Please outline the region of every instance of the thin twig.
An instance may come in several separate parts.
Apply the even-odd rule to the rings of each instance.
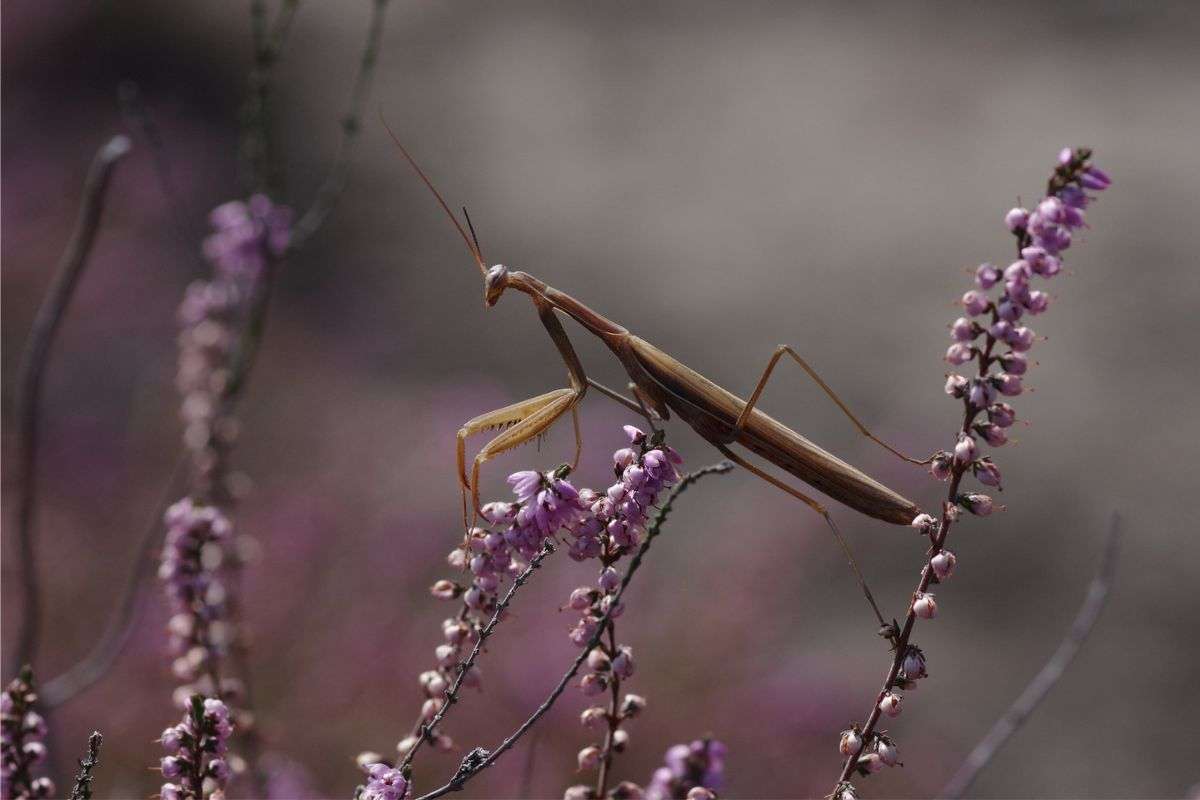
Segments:
[[[99,753],[103,738],[100,732],[94,731],[90,736],[88,742],[88,749],[86,757],[78,762],[80,768],[70,795],[70,800],[92,800],[92,783],[93,779],[92,772],[99,763]]]
[[[1084,601],[1065,637],[1051,657],[1012,705],[971,752],[938,796],[947,800],[955,800],[965,794],[979,774],[1007,741],[1025,722],[1058,682],[1085,642],[1101,614],[1111,590],[1119,555],[1120,533],[1120,519],[1118,514],[1113,513],[1109,533],[1100,566],[1090,585]]]
[[[646,538],[633,558],[608,610],[599,621],[596,631],[544,701],[518,728],[490,752],[477,748],[468,754],[453,777],[444,785],[422,796],[417,800],[431,800],[462,789],[473,777],[492,765],[526,733],[553,705],[579,670],[606,631],[614,610],[620,607],[620,600],[669,514],[677,497],[699,479],[710,474],[727,473],[733,469],[733,463],[724,461],[686,474],[672,490],[647,531]]]
[[[268,113],[271,72],[281,53],[298,5],[298,0],[284,0],[269,31],[264,0],[254,0],[250,7],[253,56],[253,66],[250,73],[248,96],[243,110],[242,153],[248,172],[246,179],[251,191],[269,193],[273,177],[271,173],[269,117]]]
[[[361,116],[370,90],[381,42],[385,12],[388,0],[374,0],[366,41],[353,87],[348,111],[342,122],[342,134],[330,169],[311,206],[293,227],[289,249],[293,251],[300,248],[323,224],[336,205],[346,185],[350,153],[361,129]]]
[[[45,683],[39,693],[44,708],[51,709],[60,706],[97,682],[108,672],[128,641],[137,621],[140,593],[155,564],[151,554],[155,546],[162,538],[162,520],[166,507],[175,498],[188,461],[186,454],[181,454],[177,459],[139,544],[117,609],[100,639],[85,656],[61,674]]]
[[[487,640],[492,634],[503,617],[505,611],[517,592],[555,549],[552,541],[547,540],[540,551],[531,559],[527,567],[514,579],[512,584],[497,605],[490,619],[480,631],[477,641],[468,657],[456,667],[458,673],[452,685],[446,690],[441,707],[430,721],[421,725],[416,742],[406,755],[400,765],[401,769],[407,768],[412,762],[417,752],[448,713],[450,708],[458,702],[458,696],[466,676],[482,651]]]
[[[36,655],[41,617],[40,589],[37,572],[34,521],[36,497],[37,443],[40,421],[38,409],[44,373],[53,341],[86,264],[99,229],[107,190],[116,164],[129,152],[131,145],[128,137],[120,134],[108,140],[95,155],[85,181],[81,206],[71,238],[59,262],[56,275],[38,311],[20,364],[17,393],[17,415],[18,421],[17,461],[20,478],[17,519],[18,558],[20,566],[23,601],[23,611],[14,659],[16,664],[32,663]]]

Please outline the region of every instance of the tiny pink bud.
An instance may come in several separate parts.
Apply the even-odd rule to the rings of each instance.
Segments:
[[[1029,213],[1027,209],[1020,207],[1015,207],[1006,213],[1004,221],[1006,226],[1010,232],[1015,232],[1025,229],[1028,223],[1029,217]]]
[[[942,549],[929,560],[934,573],[939,581],[944,581],[951,576],[956,566],[957,559],[953,552],[945,549]]]
[[[1035,335],[1033,330],[1024,326],[1013,328],[1007,339],[1007,341],[1014,351],[1019,353],[1026,352],[1031,348],[1035,340]]]
[[[998,359],[1002,368],[1008,373],[1016,375],[1024,375],[1028,367],[1028,362],[1026,357],[1020,353],[1014,351],[1002,354]]]
[[[993,405],[988,408],[988,417],[991,423],[1004,428],[1010,427],[1015,422],[1015,410],[1011,405],[1001,402]]]
[[[902,670],[908,680],[917,680],[927,677],[925,656],[919,647],[910,644],[907,647],[904,658],[902,662]]]
[[[874,773],[883,769],[885,765],[880,757],[877,753],[871,753],[861,756],[858,760],[859,767],[869,773]]]
[[[431,593],[435,598],[445,600],[451,600],[456,598],[462,593],[462,588],[457,584],[448,580],[438,580],[431,588]]]
[[[612,669],[615,674],[622,678],[629,678],[634,674],[635,666],[631,647],[627,646],[622,646],[617,654],[612,661]]]
[[[931,475],[939,480],[945,480],[950,477],[952,470],[952,455],[946,451],[939,451],[931,457],[929,468]]]
[[[876,744],[876,751],[883,763],[889,766],[895,766],[898,762],[898,751],[894,743],[890,740],[886,738],[880,738]]]
[[[924,619],[932,619],[936,617],[937,613],[937,607],[933,594],[922,592],[917,592],[914,596],[912,607],[914,614],[918,617]]]
[[[987,516],[991,514],[993,510],[993,501],[989,496],[981,494],[970,493],[959,496],[959,503],[970,512],[978,516]]]
[[[927,534],[937,525],[937,520],[926,512],[918,515],[911,521],[910,525],[923,534]]]
[[[964,306],[966,311],[969,316],[975,316],[981,314],[988,308],[989,304],[988,298],[982,293],[976,290],[970,290],[964,294],[961,301]]]
[[[422,718],[425,722],[431,721],[437,714],[440,710],[443,704],[441,700],[434,698],[428,698],[422,706],[421,714]]]
[[[623,701],[620,711],[622,718],[631,718],[636,716],[644,710],[647,704],[647,700],[643,696],[635,694],[627,694]]]
[[[580,718],[580,721],[584,728],[595,729],[606,728],[608,724],[608,717],[607,712],[604,708],[597,706],[593,706],[583,711]]]
[[[603,693],[608,687],[608,682],[606,677],[598,673],[590,673],[582,678],[580,682],[580,688],[585,696],[593,697]]]
[[[863,741],[861,736],[856,727],[842,732],[838,748],[840,753],[845,756],[851,756],[856,754],[860,751]]]
[[[1018,396],[1023,392],[1022,380],[1020,376],[1007,373],[1000,373],[992,378],[992,382],[998,391],[1005,396]]]
[[[602,591],[611,594],[621,585],[621,575],[611,566],[605,568],[599,578],[599,584]]]
[[[579,751],[577,757],[578,767],[579,771],[586,771],[595,769],[599,765],[601,758],[601,751],[599,747],[593,745],[584,748]]]
[[[717,794],[707,787],[701,786],[697,786],[690,789],[686,796],[686,800],[717,800]]]
[[[612,746],[613,750],[619,753],[624,751],[628,744],[630,737],[628,732],[623,729],[619,729],[612,734]]]
[[[580,611],[588,609],[592,605],[596,590],[591,587],[579,587],[572,591],[568,604],[571,609]]]
[[[984,458],[977,461],[973,464],[973,471],[976,478],[986,486],[1001,487],[1001,474],[997,466],[989,459]]]
[[[889,717],[895,717],[899,715],[901,711],[902,696],[898,693],[889,691],[883,697],[879,703],[880,710]]]
[[[435,648],[435,656],[438,662],[442,666],[449,666],[457,662],[458,648],[448,644],[443,644]]]
[[[960,342],[956,342],[949,346],[946,352],[945,360],[954,365],[960,365],[971,361],[975,352],[973,347],[967,344]]]
[[[1024,305],[1031,314],[1039,314],[1045,311],[1049,305],[1049,295],[1039,290],[1032,290],[1025,299]]]
[[[986,291],[992,287],[1001,277],[1001,273],[995,266],[990,263],[983,263],[977,268],[975,276],[976,285],[981,289]]]
[[[960,465],[967,464],[974,460],[977,450],[974,439],[968,435],[961,435],[955,447],[954,456],[954,461]]]
[[[977,336],[979,331],[975,323],[964,317],[959,317],[951,326],[951,334],[953,339],[960,342],[968,342],[972,340]]]
[[[968,382],[964,376],[953,373],[947,376],[945,387],[946,394],[955,398],[961,398],[965,396],[967,390]]]
[[[973,426],[974,430],[990,445],[994,447],[1003,446],[1007,441],[1007,434],[1004,428],[989,422],[990,423],[980,423]]]
[[[597,672],[604,671],[608,671],[611,667],[611,662],[608,656],[597,647],[590,652],[587,659],[587,663],[590,669]]]
[[[396,746],[397,753],[402,757],[406,756],[416,745],[418,740],[415,736],[407,736],[399,741]],[[377,757],[374,761],[379,761]]]

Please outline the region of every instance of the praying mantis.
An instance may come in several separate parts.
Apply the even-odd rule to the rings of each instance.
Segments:
[[[577,409],[590,387],[646,418],[653,427],[655,419],[668,420],[672,412],[733,463],[799,500],[824,518],[842,547],[882,626],[886,625],[848,547],[825,505],[740,456],[730,447],[738,444],[845,506],[881,521],[908,526],[921,511],[917,505],[755,407],[782,356],[790,356],[867,438],[911,464],[929,463],[908,457],[873,434],[801,356],[787,344],[777,346],[748,400],[743,400],[620,325],[567,294],[522,271],[486,264],[469,218],[470,236],[424,171],[383,120],[394,143],[434,197],[462,237],[484,280],[484,305],[491,309],[508,289],[527,295],[566,367],[569,385],[480,415],[466,422],[457,433],[456,452],[459,481],[464,495],[464,524],[467,528],[465,500],[469,493],[473,514],[480,515],[479,484],[481,466],[490,459],[545,434],[554,423],[570,412],[574,423],[577,464],[582,447]],[[566,315],[607,346],[628,374],[633,400],[588,377],[558,315]],[[466,466],[467,438],[496,428],[502,430],[475,455],[468,478]]]

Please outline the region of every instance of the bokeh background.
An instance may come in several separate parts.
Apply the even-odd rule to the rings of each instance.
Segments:
[[[931,673],[890,727],[907,765],[861,782],[871,796],[918,797],[934,793],[1054,649],[1082,599],[1115,509],[1128,529],[1113,601],[1067,678],[976,784],[977,796],[1182,797],[1200,777],[1196,764],[1197,464],[1197,199],[1200,195],[1200,7],[1189,3],[421,3],[393,0],[372,103],[344,199],[325,229],[282,272],[261,358],[246,400],[237,463],[254,481],[237,523],[262,544],[247,587],[258,711],[272,751],[306,772],[312,796],[348,796],[359,777],[351,759],[362,749],[390,750],[412,723],[446,610],[427,595],[459,530],[452,436],[467,417],[562,384],[563,370],[523,297],[483,310],[478,276],[456,236],[392,147],[372,111],[377,103],[453,203],[469,204],[489,258],[526,269],[605,312],[734,391],[748,392],[776,343],[794,343],[882,437],[919,454],[948,445],[959,412],[942,394],[946,328],[975,263],[1009,258],[1003,211],[1036,196],[1060,146],[1091,143],[1116,184],[1095,208],[1040,332],[1033,392],[1018,399],[1020,442],[999,452],[1008,511],[954,530],[959,573],[939,594],[941,617],[917,630]],[[163,134],[177,199],[164,203],[144,140],[117,172],[103,231],[54,355],[46,386],[39,566],[48,589],[41,676],[54,676],[87,650],[113,607],[180,440],[173,381],[175,308],[185,286],[205,271],[199,252],[207,209],[238,194],[237,118],[250,58],[246,3],[6,3],[3,10],[3,373],[5,448],[9,448],[16,361],[79,202],[79,185],[96,146],[122,127],[115,88],[136,80]],[[888,659],[835,546],[813,515],[751,476],[735,473],[688,495],[633,588],[621,630],[641,662],[631,688],[651,701],[616,774],[644,782],[669,744],[712,733],[730,745],[728,797],[823,796],[839,770],[835,733],[867,711]],[[273,124],[288,203],[306,208],[331,158],[366,27],[368,2],[304,3],[277,73]],[[150,586],[135,639],[109,676],[53,716],[65,764],[95,726],[106,732],[99,796],[149,796],[157,785],[155,736],[173,717],[159,592]],[[492,745],[538,702],[573,655],[560,603],[593,569],[558,558],[525,593],[482,664],[487,688],[458,709],[447,729],[465,746]],[[866,443],[797,369],[781,368],[763,407],[929,508],[943,487]],[[585,699],[570,691],[527,743],[470,787],[471,796],[513,796],[532,757],[532,794],[559,797],[587,737],[576,721]],[[923,557],[911,534],[840,509],[836,512],[887,610],[899,615]],[[594,394],[582,410],[587,444],[580,482],[601,485],[627,413]],[[497,461],[484,492],[500,498],[509,470],[556,464],[570,453],[569,425],[543,443]],[[10,647],[19,611],[10,527],[4,526],[3,645]],[[582,334],[574,340],[593,376],[620,385],[618,365]],[[671,440],[695,467],[716,459],[705,443],[676,423]],[[451,774],[461,754],[426,756],[416,778],[423,790]],[[12,517],[11,469],[5,469],[5,523]]]

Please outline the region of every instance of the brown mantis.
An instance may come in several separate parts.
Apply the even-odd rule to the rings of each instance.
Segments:
[[[787,354],[796,361],[866,437],[913,465],[927,463],[906,456],[870,432],[805,360],[788,345],[777,346],[748,401],[743,400],[610,319],[529,274],[497,265],[487,268],[477,239],[466,231],[433,184],[389,127],[393,141],[447,214],[465,242],[484,279],[484,306],[493,307],[507,289],[527,294],[566,367],[570,385],[472,418],[457,433],[457,464],[464,501],[468,493],[475,514],[479,513],[479,480],[482,463],[544,434],[558,420],[570,411],[574,420],[577,464],[582,445],[576,410],[590,386],[649,420],[667,420],[672,412],[735,464],[802,501],[823,517],[841,544],[881,625],[885,624],[847,546],[826,508],[813,498],[759,468],[732,450],[731,445],[740,445],[850,508],[885,522],[907,526],[921,511],[915,504],[755,407],[780,359]],[[627,371],[634,400],[624,396],[588,377],[558,317],[563,313],[602,341]],[[495,429],[504,429],[475,455],[468,478],[466,467],[466,440],[472,435]]]

